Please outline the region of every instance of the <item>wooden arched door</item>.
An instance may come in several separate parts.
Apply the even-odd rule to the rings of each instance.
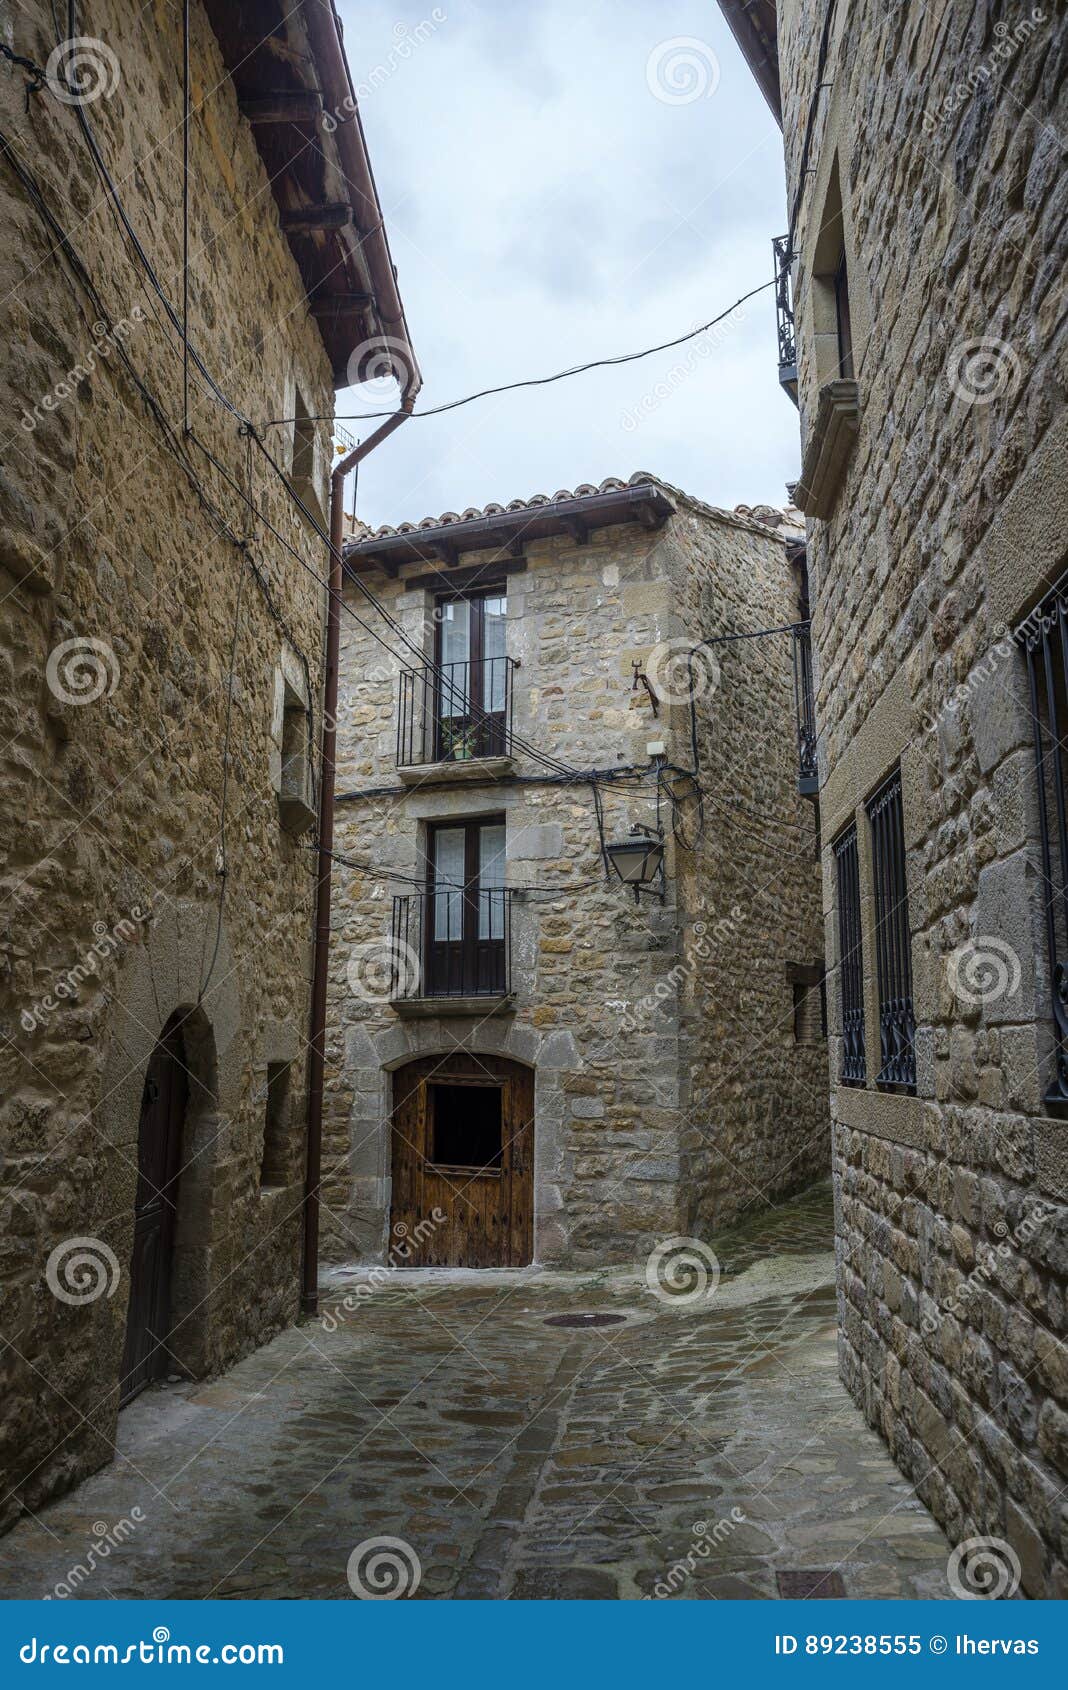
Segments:
[[[167,1343],[172,1326],[171,1291],[182,1135],[188,1092],[186,1058],[180,1018],[175,1017],[164,1030],[149,1063],[141,1103],[138,1144],[138,1170],[126,1333],[120,1380],[120,1406],[174,1365]]]
[[[410,1266],[525,1266],[533,1260],[534,1076],[532,1069],[507,1059],[459,1054],[417,1060],[396,1071],[393,1080],[391,1260]]]

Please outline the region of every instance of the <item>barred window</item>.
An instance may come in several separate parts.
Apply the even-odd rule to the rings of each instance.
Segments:
[[[840,1077],[843,1084],[864,1086],[866,1075],[862,954],[857,827],[853,824],[839,836],[833,847],[836,860],[839,952],[839,973],[843,1036],[843,1050]]]
[[[911,944],[908,911],[901,780],[899,769],[889,778],[868,803],[876,920],[876,950],[880,1019],[880,1068],[876,1082],[881,1089],[915,1092],[916,1081],[915,1046],[915,1019],[912,989]]]
[[[1020,625],[1016,637],[1022,641],[1026,655],[1035,746],[1044,914],[1056,1044],[1055,1068],[1045,1095],[1047,1103],[1068,1103],[1068,820],[1068,793],[1066,787],[1066,736],[1068,732],[1068,602],[1062,592],[1050,597]]]

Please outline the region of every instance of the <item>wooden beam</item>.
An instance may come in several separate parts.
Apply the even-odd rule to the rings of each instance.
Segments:
[[[239,98],[239,107],[243,116],[252,124],[261,125],[284,123],[299,123],[316,125],[322,110],[321,96],[313,89],[293,92]]]
[[[289,234],[305,234],[338,229],[348,226],[352,220],[352,207],[347,202],[322,204],[283,212],[281,216],[282,231]]]
[[[373,304],[373,296],[366,293],[347,292],[329,293],[323,292],[315,296],[310,302],[311,314],[318,319],[328,319],[360,314]]]
[[[589,538],[589,527],[580,517],[569,517],[565,516],[560,519],[565,530],[575,543],[580,546],[587,545]]]
[[[647,529],[651,530],[655,529],[661,525],[661,519],[656,512],[648,503],[642,502],[635,506],[635,512],[641,525]]]
[[[429,542],[429,548],[432,554],[440,559],[449,569],[453,569],[457,566],[459,559],[456,549],[452,544],[446,541]]]

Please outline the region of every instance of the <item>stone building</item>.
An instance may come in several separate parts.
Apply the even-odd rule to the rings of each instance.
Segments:
[[[1068,1355],[1064,1344],[1068,1230],[1065,740],[1068,724],[1068,337],[1064,299],[1068,34],[1063,7],[951,0],[937,6],[790,0],[751,6],[721,1],[785,133],[789,235],[780,243],[780,376],[800,404],[802,470],[795,498],[806,513],[819,719],[827,955],[833,969],[831,1065],[843,1378],[917,1490],[955,1541],[991,1536],[1010,1577],[1031,1597],[1068,1595],[1064,1492],[1068,1474]]]
[[[795,528],[782,512],[713,509],[645,473],[630,478],[364,533],[346,544],[349,599],[372,589],[397,624],[391,652],[346,620],[341,657],[334,911],[323,1182],[324,1236],[334,1257],[470,1264],[595,1264],[637,1257],[679,1235],[705,1237],[741,1212],[807,1184],[827,1167],[826,1045],[820,1031],[821,935],[814,807],[801,793],[794,627],[803,616]],[[616,873],[614,846],[636,849],[650,883],[636,893]],[[772,629],[773,636],[709,645],[700,642]]]
[[[119,1404],[162,1371],[199,1376],[219,1369],[293,1320],[298,1304],[314,865],[308,850],[318,802],[327,515],[333,394],[364,356],[411,357],[332,5],[192,3],[184,84],[183,9],[96,0],[89,37],[57,44],[49,3],[0,6],[0,37],[9,55],[0,84],[0,289],[5,305],[4,442],[0,475],[0,643],[3,782],[0,971],[0,1525],[110,1458]]]

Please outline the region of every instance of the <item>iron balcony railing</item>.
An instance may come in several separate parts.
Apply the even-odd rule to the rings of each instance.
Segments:
[[[397,742],[397,767],[404,767],[511,755],[513,689],[516,661],[506,655],[486,658],[415,667],[401,671],[399,686]]]
[[[816,721],[810,626],[806,623],[797,625],[793,630],[793,651],[794,683],[798,741],[799,771],[799,793],[806,797],[817,797],[819,788],[817,752],[818,740]]]
[[[788,234],[773,239],[775,287],[778,340],[779,382],[796,405],[798,401],[798,382],[796,336],[792,292],[791,272],[792,260]]]
[[[445,884],[427,892],[396,895],[393,900],[391,937],[392,1001],[507,996],[512,990],[512,921],[513,889]]]

